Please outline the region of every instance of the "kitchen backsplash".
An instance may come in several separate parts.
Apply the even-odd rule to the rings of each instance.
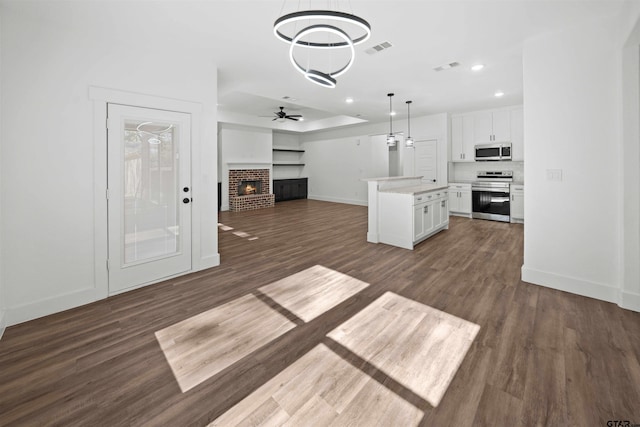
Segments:
[[[472,181],[476,180],[478,171],[494,171],[513,170],[513,177],[515,182],[524,182],[524,162],[517,162],[512,161],[508,162],[448,162],[448,182],[465,181]]]

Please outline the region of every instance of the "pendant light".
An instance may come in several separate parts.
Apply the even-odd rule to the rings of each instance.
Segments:
[[[408,148],[413,148],[414,146],[414,141],[412,137],[409,135],[411,135],[410,128],[410,104],[413,102],[410,100],[406,102],[408,110],[408,135],[406,139],[405,140],[405,146]]]
[[[394,95],[394,93],[388,93],[387,95],[389,98],[389,103],[390,107],[389,112],[390,127],[390,131],[387,137],[387,146],[391,147],[395,147],[397,142],[395,135],[393,134],[392,127],[392,119],[393,115],[392,104],[392,98]]]

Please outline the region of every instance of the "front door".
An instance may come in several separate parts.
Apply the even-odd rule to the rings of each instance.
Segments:
[[[108,210],[109,294],[115,294],[183,272],[191,270],[191,249],[190,114],[113,104],[108,104]]]

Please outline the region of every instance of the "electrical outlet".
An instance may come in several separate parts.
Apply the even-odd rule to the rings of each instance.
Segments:
[[[546,172],[546,177],[548,181],[562,181],[562,169],[547,169]]]

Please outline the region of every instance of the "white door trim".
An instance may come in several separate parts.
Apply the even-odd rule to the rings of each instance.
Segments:
[[[94,242],[95,300],[108,298],[109,292],[107,263],[108,255],[108,226],[106,190],[107,186],[107,104],[110,103],[187,113],[191,114],[191,141],[200,141],[202,120],[202,105],[198,103],[91,86],[89,90],[89,98],[93,102],[94,130],[93,140],[94,158]],[[192,208],[192,272],[200,269],[201,258],[200,225],[200,210]],[[197,178],[201,176],[200,155],[200,144],[191,143],[191,150],[192,166],[191,170],[192,180],[192,195],[195,204],[199,201],[201,183]],[[160,281],[168,279],[163,277]]]

